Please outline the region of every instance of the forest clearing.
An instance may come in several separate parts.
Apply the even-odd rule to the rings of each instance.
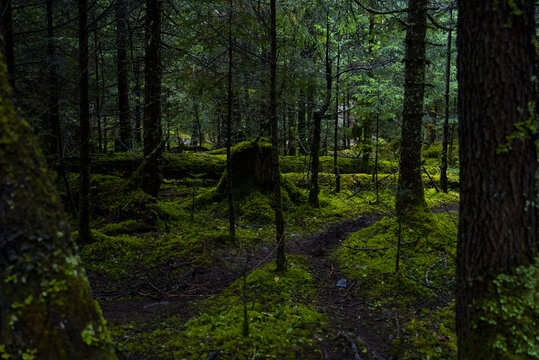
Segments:
[[[539,276],[537,184],[537,6],[531,1],[491,0],[463,1],[279,0],[76,0],[0,0],[0,358],[29,360],[168,359],[221,360],[290,359],[355,360],[422,359],[539,359]]]

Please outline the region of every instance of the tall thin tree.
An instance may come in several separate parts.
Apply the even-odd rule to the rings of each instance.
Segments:
[[[440,172],[440,187],[443,192],[447,194],[448,188],[448,182],[447,173],[448,163],[447,154],[449,143],[449,123],[450,89],[451,68],[452,30],[449,29],[447,37],[446,63],[445,78],[445,86],[444,103],[445,109],[443,129],[442,150]],[[450,19],[452,19],[452,10],[450,10]]]
[[[125,151],[132,148],[131,121],[129,101],[129,80],[127,48],[128,31],[127,8],[127,4],[125,0],[116,0],[115,9],[117,30],[116,34],[117,60],[118,98],[119,120],[119,140],[116,145],[117,151]]]
[[[402,215],[413,208],[426,206],[421,175],[421,137],[425,81],[426,59],[425,42],[427,23],[427,10],[428,0],[409,0],[406,36],[404,97],[400,152],[398,189],[396,199],[396,206],[397,214]]]
[[[79,86],[80,148],[80,178],[79,201],[79,242],[86,243],[90,241],[89,207],[90,177],[90,123],[89,100],[88,43],[88,28],[87,24],[88,12],[88,0],[78,0],[79,43],[78,59],[79,65]]]
[[[329,108],[331,100],[332,78],[330,55],[330,30],[329,9],[325,9],[326,13],[326,29],[325,64],[326,88],[326,94],[324,103],[318,110],[314,112],[313,119],[314,124],[313,129],[313,133],[311,145],[311,180],[308,200],[310,205],[314,207],[319,207],[319,169],[319,159],[321,135],[321,125],[322,119]]]
[[[236,237],[235,228],[235,209],[233,189],[232,187],[233,183],[233,179],[231,157],[232,118],[233,114],[233,89],[232,85],[233,77],[233,40],[232,35],[233,13],[233,1],[229,0],[228,38],[228,75],[227,102],[227,113],[226,136],[227,172],[227,195],[229,215],[229,233],[231,237]]]
[[[161,0],[146,0],[145,39],[146,43],[145,54],[145,89],[144,100],[145,106],[143,124],[144,130],[143,143],[143,152],[147,162],[142,175],[142,187],[145,192],[153,196],[157,196],[161,183],[161,169],[160,160],[164,144],[162,140],[161,111],[161,10]]]
[[[276,0],[270,0],[270,41],[271,45],[270,60],[270,115],[272,146],[272,168],[274,191],[274,202],[276,222],[276,233],[277,249],[276,272],[282,272],[286,270],[285,242],[284,225],[284,219],[282,206],[281,183],[281,176],[279,166],[279,140],[277,112],[277,38],[276,15]]]

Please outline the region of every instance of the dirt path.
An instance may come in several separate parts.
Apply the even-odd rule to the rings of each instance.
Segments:
[[[330,360],[387,359],[391,341],[380,331],[376,329],[381,329],[368,309],[368,305],[354,293],[354,282],[346,279],[336,263],[331,259],[330,255],[349,234],[374,224],[382,217],[368,216],[346,221],[332,226],[320,233],[299,239],[290,245],[290,252],[294,254],[300,254],[308,256],[318,288],[318,295],[317,304],[318,310],[328,316],[332,330],[324,341],[322,348],[322,359]],[[352,350],[355,345],[357,350]]]

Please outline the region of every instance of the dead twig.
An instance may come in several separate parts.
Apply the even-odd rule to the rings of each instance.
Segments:
[[[350,347],[354,356],[354,359],[357,360],[362,360],[361,356],[359,354],[356,343],[354,341],[349,335],[342,333],[339,334],[339,335],[346,340]]]

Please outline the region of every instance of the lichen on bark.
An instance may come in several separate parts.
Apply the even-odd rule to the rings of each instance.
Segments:
[[[0,356],[4,358],[59,359],[116,359],[100,308],[92,297],[92,292],[78,257],[76,245],[72,241],[59,198],[51,180],[48,176],[44,159],[34,140],[30,126],[16,115],[11,98],[11,92],[5,76],[5,66],[0,56],[0,170],[0,305]]]

